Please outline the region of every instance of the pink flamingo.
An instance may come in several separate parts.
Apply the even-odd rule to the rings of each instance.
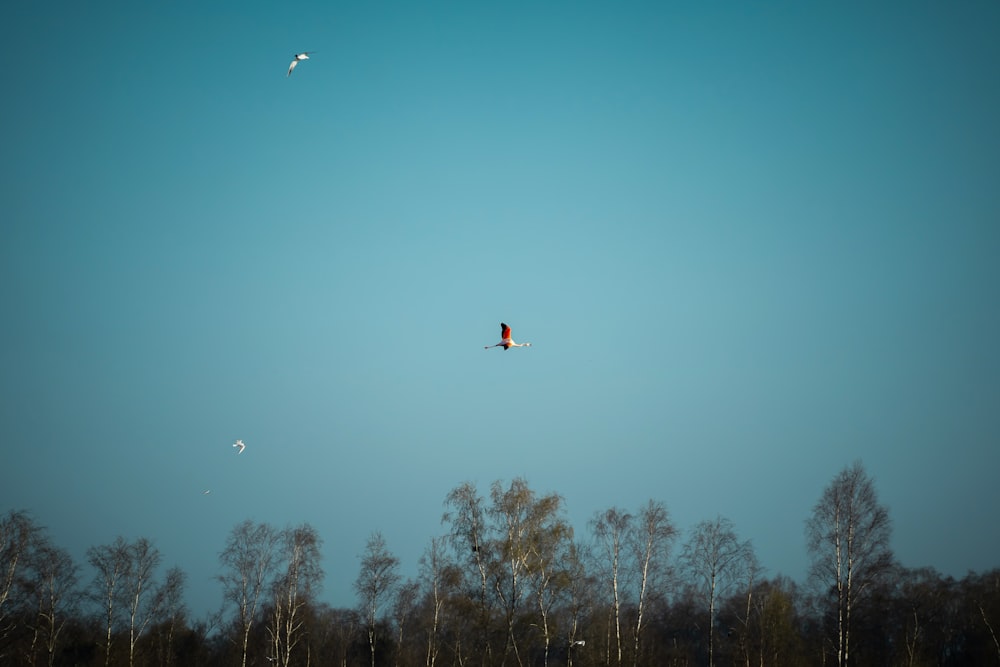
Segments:
[[[511,347],[529,347],[533,344],[529,342],[519,344],[514,342],[511,336],[511,328],[506,324],[501,322],[500,327],[501,325],[502,338],[501,342],[491,346],[484,346],[484,349],[488,349],[491,347],[503,347],[505,350]]]

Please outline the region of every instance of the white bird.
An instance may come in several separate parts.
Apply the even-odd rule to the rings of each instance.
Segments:
[[[207,495],[211,493],[211,490],[204,490],[203,493],[203,495]]]
[[[503,347],[505,350],[511,347],[529,347],[532,345],[529,341],[521,344],[515,343],[511,337],[511,329],[507,324],[501,322],[502,341],[492,346],[484,346],[484,349],[488,349],[491,347]]]
[[[286,78],[290,76],[292,72],[295,68],[301,61],[309,59],[309,54],[315,52],[303,52],[295,55],[293,61],[291,62],[287,73]]]
[[[234,448],[238,448],[238,453],[242,453],[243,452],[245,448],[245,444],[241,440],[237,440],[233,445]]]

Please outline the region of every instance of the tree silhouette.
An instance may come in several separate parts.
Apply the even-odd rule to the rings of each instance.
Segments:
[[[361,557],[361,568],[355,584],[355,590],[360,600],[369,642],[371,666],[375,667],[377,631],[379,616],[382,606],[393,590],[399,580],[398,568],[399,560],[388,551],[385,540],[380,532],[375,532],[368,539],[365,550]]]
[[[806,528],[808,549],[812,559],[811,577],[819,587],[831,591],[835,608],[836,624],[835,646],[838,667],[846,666],[850,658],[852,614],[870,590],[889,570],[892,564],[892,554],[889,547],[891,527],[888,511],[878,501],[875,485],[859,461],[837,474],[814,507]]]
[[[219,559],[224,571],[217,579],[222,583],[224,600],[235,607],[235,620],[239,634],[239,644],[241,652],[241,666],[246,667],[250,632],[259,612],[265,594],[271,584],[278,562],[278,548],[282,534],[266,523],[255,524],[247,519],[233,528]]]
[[[714,667],[714,657],[716,614],[719,598],[727,593],[729,588],[743,570],[743,565],[753,555],[749,543],[740,541],[730,520],[718,516],[715,520],[705,520],[695,526],[681,554],[682,568],[694,578],[696,586],[708,600],[709,624],[709,666]]]

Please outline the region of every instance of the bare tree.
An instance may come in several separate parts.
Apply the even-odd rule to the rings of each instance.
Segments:
[[[623,657],[623,640],[621,622],[624,587],[623,578],[626,566],[627,555],[626,546],[634,529],[632,515],[615,506],[603,512],[598,512],[590,522],[592,532],[594,536],[596,555],[607,579],[611,595],[611,610],[614,633],[616,659],[615,664],[621,665]]]
[[[490,664],[493,654],[491,638],[491,619],[493,615],[493,604],[495,597],[492,593],[492,583],[497,565],[494,556],[495,546],[486,517],[486,511],[483,498],[472,483],[466,482],[451,491],[446,498],[445,504],[449,509],[443,514],[442,521],[451,525],[450,538],[460,564],[464,564],[468,573],[475,581],[477,614],[473,622],[480,646],[482,665]]]
[[[129,666],[134,665],[136,647],[140,637],[151,622],[157,615],[162,597],[162,591],[157,591],[154,577],[161,560],[161,553],[145,538],[141,538],[126,547],[126,553],[129,563],[125,570],[123,582],[129,637]]]
[[[496,592],[504,610],[507,637],[504,650],[504,657],[512,650],[519,666],[522,662],[514,629],[514,621],[526,591],[526,579],[531,574],[532,561],[538,559],[532,554],[533,547],[537,546],[542,532],[555,529],[562,501],[560,496],[552,494],[537,499],[523,478],[516,478],[506,490],[499,481],[493,483],[491,490],[492,505],[489,512],[496,522],[501,536],[498,544],[502,567],[495,581]]]
[[[393,617],[396,624],[397,638],[397,647],[395,665],[398,667],[403,650],[405,635],[404,631],[416,606],[420,586],[416,581],[408,580],[396,588],[393,605]]]
[[[113,544],[93,547],[87,551],[88,561],[95,570],[95,578],[90,588],[92,597],[100,607],[104,633],[105,665],[110,663],[115,632],[119,629],[128,634],[128,665],[135,664],[137,646],[145,630],[155,621],[171,596],[180,599],[183,577],[179,570],[169,572],[165,581],[159,585],[156,581],[156,573],[161,561],[161,554],[148,539],[142,537],[131,543],[119,536]]]
[[[440,635],[443,609],[448,595],[461,582],[461,574],[457,566],[447,560],[444,551],[444,539],[440,537],[433,537],[429,546],[421,557],[419,563],[419,578],[427,592],[430,604],[430,619],[427,629],[427,645],[425,663],[426,667],[433,667],[440,652]]]
[[[224,571],[218,578],[223,587],[224,600],[236,606],[235,618],[240,634],[239,643],[242,655],[241,664],[246,667],[250,631],[259,611],[263,596],[270,586],[277,564],[277,551],[281,536],[273,527],[265,523],[255,524],[249,519],[234,527],[219,558]]]
[[[555,631],[553,619],[555,607],[566,597],[569,588],[571,574],[568,568],[571,561],[573,531],[566,521],[555,514],[561,507],[561,499],[557,496],[548,496],[540,500],[532,514],[535,527],[530,535],[528,569],[529,579],[540,618],[538,624],[543,638],[543,667],[548,665],[552,642]],[[557,503],[551,504],[551,498],[559,499]]]
[[[441,521],[451,524],[450,538],[460,563],[464,563],[471,580],[469,588],[476,591],[477,614],[467,614],[473,619],[483,665],[492,664],[494,659],[493,642],[500,640],[493,636],[495,611],[502,610],[504,646],[500,662],[512,657],[522,665],[521,642],[516,627],[521,617],[533,602],[539,613],[539,623],[532,624],[541,631],[546,648],[551,642],[552,634],[550,615],[557,573],[555,553],[571,535],[571,530],[562,517],[562,498],[556,494],[537,495],[522,478],[517,478],[506,487],[498,480],[491,485],[490,503],[487,507],[473,485],[466,483],[453,490],[445,501],[449,508]],[[456,639],[456,660],[462,662],[461,639]]]
[[[281,533],[281,554],[286,571],[273,582],[274,608],[269,630],[276,660],[284,667],[291,664],[293,650],[301,639],[302,629],[305,622],[304,608],[313,601],[321,586],[323,575],[320,552],[322,541],[314,528],[307,524],[286,530]]]
[[[752,587],[748,587],[746,596],[733,597],[732,613],[743,628],[739,638],[744,664],[748,667],[753,663],[760,665],[771,664],[775,665],[805,663],[799,642],[800,636],[795,625],[797,589],[792,580],[779,576],[772,580],[758,579],[760,566],[750,565],[744,573],[744,584],[752,581]]]
[[[633,534],[634,565],[638,582],[636,616],[634,628],[633,666],[639,665],[641,633],[644,627],[645,616],[652,598],[657,593],[662,594],[664,581],[668,572],[668,562],[670,550],[677,531],[670,519],[669,514],[665,506],[661,503],[650,500],[639,512]]]
[[[750,662],[751,620],[753,616],[760,578],[764,571],[758,560],[749,540],[746,542],[747,552],[739,565],[736,579],[743,590],[741,598],[743,602],[734,614],[741,627],[739,638],[740,649],[743,655],[745,664],[749,667]]]
[[[730,587],[744,570],[744,564],[753,552],[750,543],[739,541],[731,520],[718,516],[715,520],[704,520],[696,525],[681,555],[682,566],[694,579],[695,587],[707,598],[709,617],[709,666],[714,667],[714,657],[716,610],[720,597],[727,594]]]
[[[835,597],[837,626],[835,643],[838,667],[849,664],[852,614],[870,588],[888,572],[892,565],[892,555],[889,545],[891,526],[887,509],[879,503],[873,481],[866,473],[860,462],[856,462],[836,475],[815,506],[806,527],[808,549],[812,559],[811,578],[824,590],[831,590]]]
[[[587,558],[586,547],[571,541],[565,555],[564,570],[567,578],[566,587],[566,610],[569,616],[569,626],[566,630],[567,667],[572,667],[574,654],[577,649],[586,645],[586,640],[579,637],[581,621],[591,613],[594,605],[594,590],[598,588],[596,577],[589,573],[585,564]]]
[[[4,638],[14,625],[6,620],[15,600],[15,589],[18,583],[20,571],[24,566],[36,537],[40,531],[26,511],[11,511],[0,518],[0,638]]]
[[[50,544],[46,538],[36,548],[33,555],[32,577],[27,584],[37,601],[35,630],[34,637],[40,641],[46,656],[46,663],[51,667],[55,662],[60,634],[67,621],[77,613],[80,596],[77,574],[78,569],[68,551]]]
[[[104,633],[104,666],[110,665],[112,646],[115,632],[122,624],[122,609],[125,603],[124,599],[125,581],[132,563],[129,551],[130,546],[123,537],[119,536],[113,544],[94,546],[87,550],[87,560],[95,571],[95,576],[90,588],[92,599],[100,606]]]
[[[178,567],[172,567],[167,572],[163,584],[157,592],[158,599],[157,606],[161,618],[165,621],[160,627],[158,633],[158,648],[161,664],[168,666],[173,663],[173,642],[176,631],[185,624],[186,609],[183,600],[183,593],[187,575]]]
[[[1000,660],[1000,640],[998,640],[997,633],[990,622],[986,612],[985,611],[981,603],[977,605],[977,606],[984,623],[988,630],[991,638],[996,649],[998,660]]]
[[[339,651],[338,657],[341,667],[347,667],[350,649],[355,640],[361,622],[357,611],[352,609],[331,610],[333,629]]]
[[[47,544],[36,553],[35,578],[35,585],[38,596],[38,621],[43,630],[42,635],[45,648],[46,662],[50,667],[55,664],[56,652],[59,641],[59,636],[66,624],[79,610],[80,592],[77,586],[77,573],[79,569],[67,550]]]
[[[360,599],[370,647],[371,665],[375,666],[377,627],[380,611],[384,602],[396,585],[399,579],[398,569],[399,561],[387,549],[385,540],[380,532],[375,532],[368,539],[365,550],[361,558],[361,569],[355,584],[355,590]]]

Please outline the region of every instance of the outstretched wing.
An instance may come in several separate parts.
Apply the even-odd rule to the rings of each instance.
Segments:
[[[286,78],[290,76],[292,72],[299,62],[298,59],[294,59],[290,64],[286,77]]]
[[[507,339],[511,337],[511,328],[507,325],[505,323],[501,323],[502,339]]]

